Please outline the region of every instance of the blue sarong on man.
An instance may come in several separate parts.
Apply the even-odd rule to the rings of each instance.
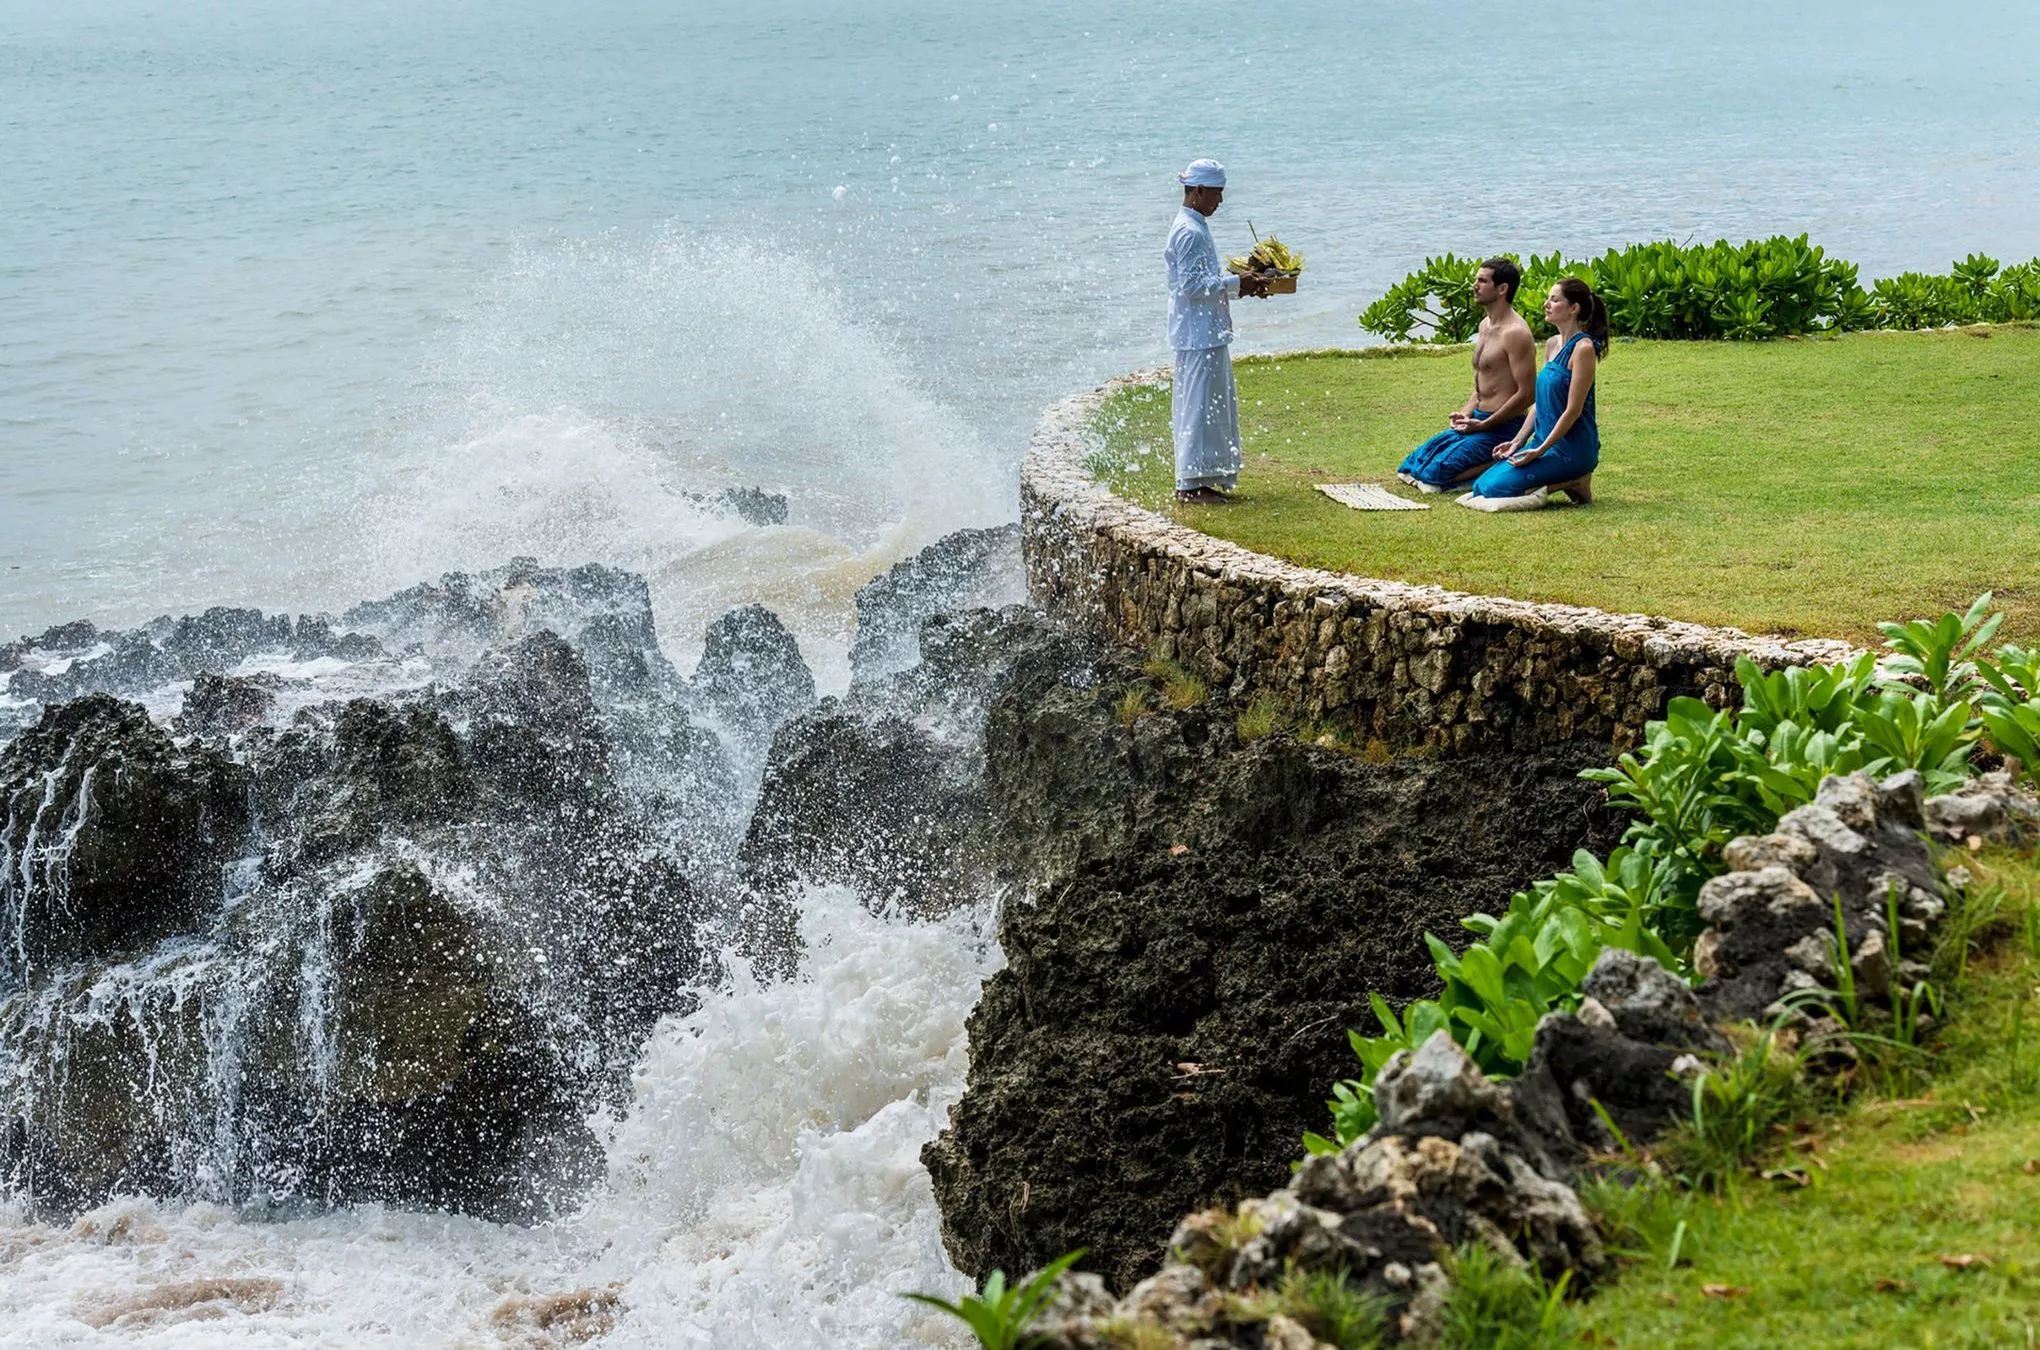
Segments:
[[[1406,474],[1422,484],[1441,489],[1461,484],[1471,485],[1471,480],[1493,463],[1496,448],[1511,440],[1523,424],[1521,415],[1491,425],[1489,411],[1476,409],[1470,415],[1480,426],[1463,431],[1447,429],[1430,438],[1408,455],[1399,467],[1399,473]]]

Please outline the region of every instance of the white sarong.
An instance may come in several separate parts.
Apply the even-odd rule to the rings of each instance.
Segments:
[[[1179,490],[1213,487],[1229,490],[1236,485],[1242,462],[1236,386],[1228,346],[1176,351],[1172,395],[1176,485]]]

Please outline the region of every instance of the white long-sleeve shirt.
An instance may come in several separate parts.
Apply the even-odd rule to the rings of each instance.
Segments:
[[[1165,252],[1170,292],[1169,335],[1174,350],[1193,350],[1228,345],[1233,336],[1228,299],[1240,293],[1240,279],[1223,270],[1206,218],[1186,204],[1174,221]]]

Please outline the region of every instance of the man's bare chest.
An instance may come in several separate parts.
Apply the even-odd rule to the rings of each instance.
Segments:
[[[1476,375],[1482,377],[1502,374],[1507,371],[1508,363],[1503,343],[1484,334],[1476,334],[1473,347],[1473,364]]]

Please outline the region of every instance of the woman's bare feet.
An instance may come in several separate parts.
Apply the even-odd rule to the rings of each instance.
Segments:
[[[1550,491],[1566,493],[1571,503],[1579,505],[1586,505],[1592,502],[1591,473],[1567,482],[1551,485]]]

